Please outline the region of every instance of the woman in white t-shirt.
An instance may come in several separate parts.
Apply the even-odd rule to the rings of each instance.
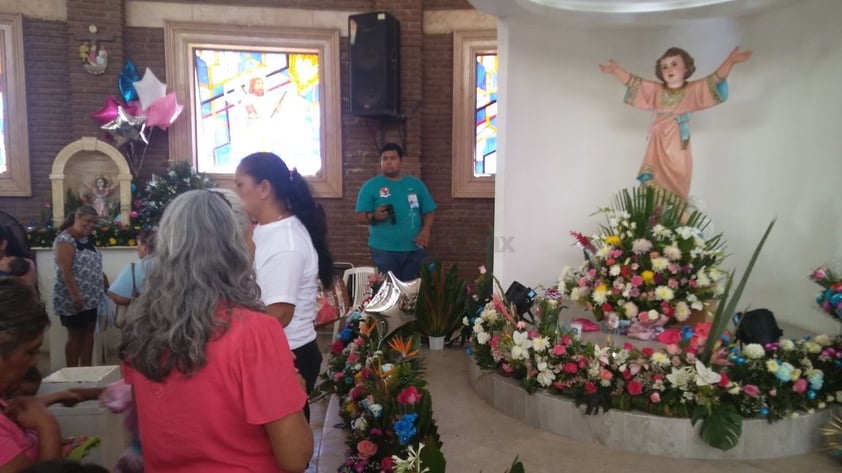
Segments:
[[[252,219],[258,221],[253,233],[255,248],[254,264],[262,300],[268,313],[281,321],[291,348],[296,357],[295,365],[305,380],[308,394],[312,391],[319,373],[322,357],[316,341],[315,320],[317,312],[318,280],[326,287],[332,287],[333,263],[327,244],[325,215],[321,206],[316,203],[304,178],[294,169],[290,171],[282,159],[271,153],[250,154],[240,162],[235,174],[236,190]],[[305,405],[305,414],[309,420],[309,410]]]

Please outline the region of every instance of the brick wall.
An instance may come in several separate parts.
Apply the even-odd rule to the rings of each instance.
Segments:
[[[163,29],[124,27],[125,8],[120,0],[68,0],[68,23],[25,20],[25,31],[33,197],[29,199],[0,198],[0,206],[27,223],[38,217],[41,207],[50,197],[48,173],[53,159],[63,146],[81,136],[101,136],[101,131],[88,114],[100,107],[108,93],[120,97],[116,82],[124,59],[132,59],[141,75],[147,66],[161,79],[165,76]],[[248,0],[242,5],[343,10],[386,10],[397,16],[401,23],[401,55],[402,107],[408,113],[404,136],[407,149],[404,168],[407,173],[419,176],[426,182],[439,206],[429,252],[449,263],[457,263],[463,276],[473,278],[476,267],[485,260],[485,239],[493,219],[493,199],[454,199],[450,197],[451,177],[452,34],[424,35],[423,30],[424,9],[471,8],[466,0],[324,0]],[[376,145],[380,140],[402,142],[400,122],[353,117],[348,114],[349,80],[349,62],[347,38],[342,38],[340,45],[342,104],[342,123],[343,199],[323,199],[329,223],[331,248],[337,261],[349,261],[357,265],[371,264],[367,246],[367,227],[356,224],[353,212],[358,191],[364,181],[380,172]],[[87,36],[87,25],[96,23],[103,38],[110,39],[108,72],[101,76],[90,76],[82,71],[78,59],[78,46]],[[167,132],[154,129],[144,162],[142,177],[165,170],[168,158]],[[172,3],[231,3],[215,0],[180,0]]]

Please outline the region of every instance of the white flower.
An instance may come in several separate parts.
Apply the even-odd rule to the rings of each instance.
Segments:
[[[630,319],[636,317],[639,311],[637,305],[632,302],[628,302],[623,305],[623,311],[626,317]]]
[[[678,301],[675,306],[675,310],[674,314],[677,321],[682,322],[686,321],[691,313],[691,310],[687,303],[683,301]]]
[[[528,336],[528,332],[519,331],[515,331],[512,335],[513,342],[515,345],[522,346],[526,348],[531,347],[532,343]]]
[[[809,353],[816,354],[821,352],[822,350],[822,346],[817,343],[811,341],[804,343],[804,346]]]
[[[650,321],[657,321],[660,316],[660,315],[657,310],[652,309],[647,312],[647,316],[649,320]]]
[[[666,353],[659,351],[652,353],[651,359],[652,363],[660,367],[668,366],[671,362],[669,357]]]
[[[674,231],[684,239],[689,239],[699,235],[700,232],[698,228],[687,226],[681,226]]]
[[[666,375],[667,380],[674,386],[678,387],[680,389],[686,389],[687,385],[691,378],[691,374],[688,367],[684,367],[680,368],[673,367],[670,374]]]
[[[620,265],[616,265],[616,264],[610,268],[610,272],[609,270],[611,276],[616,276],[620,275],[621,269]]]
[[[831,341],[828,335],[824,334],[816,335],[813,339],[816,343],[823,347],[827,347],[827,346],[831,345]]]
[[[642,254],[647,253],[652,249],[652,244],[649,240],[645,239],[635,239],[632,244],[632,252],[636,254]]]
[[[379,404],[375,403],[370,405],[369,405],[368,409],[372,414],[375,418],[378,418],[382,412],[383,407]]]
[[[513,360],[527,359],[529,356],[528,350],[520,345],[513,345],[511,349],[511,355]]]
[[[474,325],[473,329],[475,333],[481,333],[485,332],[482,319],[477,319],[474,324]]]
[[[570,290],[569,294],[569,298],[574,301],[578,301],[581,298],[580,289],[579,287],[574,287]]]
[[[488,333],[484,332],[483,333],[479,333],[476,335],[477,341],[479,344],[483,345],[487,344],[491,337],[492,336]]]
[[[702,269],[697,273],[696,278],[696,280],[699,287],[707,287],[711,284],[711,280],[709,278]]]
[[[661,224],[658,224],[653,227],[652,231],[655,236],[664,238],[665,237],[670,237],[672,233],[672,231],[668,229]]]
[[[532,340],[532,347],[536,353],[541,353],[545,351],[549,344],[548,338],[542,336],[536,338]]]
[[[363,432],[367,431],[366,430],[368,425],[366,420],[365,417],[359,417],[351,421],[353,431],[354,430],[357,430]]]
[[[781,339],[779,345],[782,351],[792,351],[795,347],[795,345],[791,340],[787,339]]]
[[[671,301],[674,297],[674,293],[672,289],[666,286],[658,286],[655,290],[656,299],[664,301]]]
[[[595,256],[600,259],[605,259],[609,253],[614,249],[611,245],[606,245],[597,250],[597,251]]]
[[[680,249],[675,246],[671,245],[665,247],[663,251],[665,256],[671,261],[675,261],[681,259],[682,253]]]
[[[697,301],[692,302],[690,306],[692,310],[701,310],[705,307],[704,306],[700,301],[696,300]],[[689,301],[689,296],[688,299]]]
[[[464,326],[470,326],[470,321],[468,317],[466,315],[464,318],[463,316],[462,322]]]
[[[759,344],[755,343],[750,343],[743,348],[743,352],[745,356],[751,359],[759,359],[765,357],[765,351],[763,347]]]
[[[540,371],[537,377],[537,380],[540,385],[546,387],[550,386],[554,382],[555,378],[554,372],[550,370],[545,369]]]
[[[695,361],[696,373],[696,384],[699,386],[705,386],[718,383],[721,379],[721,375],[708,368],[699,360]]]
[[[669,265],[669,259],[662,257],[657,257],[652,259],[651,264],[652,262],[652,270],[655,272],[661,272],[667,269]]]
[[[740,394],[741,390],[740,386],[737,384],[733,384],[728,390],[729,394],[733,395],[737,395]]]

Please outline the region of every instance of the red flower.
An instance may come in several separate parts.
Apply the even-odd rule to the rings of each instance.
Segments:
[[[624,370],[621,372],[623,379],[627,381],[630,379],[631,379],[632,375],[628,369]]]
[[[628,277],[630,273],[630,270],[628,266],[622,266],[621,269],[621,275],[625,277]]]
[[[381,460],[381,466],[385,473],[392,473],[393,469],[393,461],[391,457],[387,456]]]
[[[397,399],[398,402],[403,405],[410,405],[414,404],[420,400],[422,396],[417,390],[415,386],[409,386],[405,388],[398,394]]]
[[[576,363],[570,362],[566,362],[563,368],[565,372],[572,374],[577,372],[578,370],[578,366]]]
[[[718,384],[718,386],[722,388],[726,388],[729,384],[730,380],[724,372],[722,372],[718,374],[720,374],[721,378]]]
[[[594,383],[590,382],[587,382],[584,387],[585,391],[589,394],[592,394],[596,393],[597,389]]]
[[[639,381],[633,380],[629,381],[626,387],[628,392],[633,396],[636,396],[641,394],[643,390],[643,385]]]
[[[337,338],[331,345],[330,352],[331,350],[331,354],[336,355],[340,355],[344,349],[344,345],[341,339]]]
[[[601,311],[605,313],[611,312],[613,311],[613,307],[608,303],[603,303],[601,307]]]
[[[645,347],[647,348],[643,348],[641,351],[645,356],[650,357],[654,354],[654,349],[649,347]]]

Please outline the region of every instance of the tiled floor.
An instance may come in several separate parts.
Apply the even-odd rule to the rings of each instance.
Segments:
[[[808,471],[813,473],[842,471],[842,464],[822,453],[762,461],[685,460],[657,457],[612,450],[603,447],[578,442],[530,427],[495,410],[479,398],[471,389],[468,379],[468,365],[471,361],[461,348],[451,348],[440,352],[423,351],[430,391],[433,397],[434,412],[441,436],[448,472],[485,473],[504,472],[516,456],[524,463],[527,473],[554,473],[570,471],[641,473],[664,472],[700,473],[704,472],[727,473],[788,473]],[[335,458],[337,453],[325,449],[345,449],[337,441],[330,441],[320,446],[322,456]],[[325,465],[323,460],[318,469],[318,473],[334,473],[337,465]]]

